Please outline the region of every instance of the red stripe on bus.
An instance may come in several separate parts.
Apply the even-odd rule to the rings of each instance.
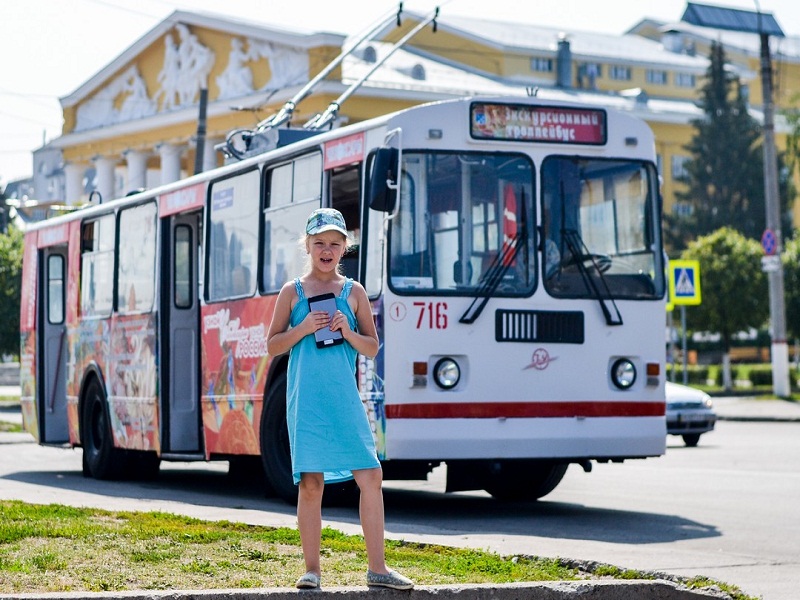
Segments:
[[[462,403],[398,404],[385,406],[386,417],[390,419],[430,419],[453,418],[564,418],[587,417],[644,417],[663,416],[665,412],[665,403],[661,402],[514,402]]]

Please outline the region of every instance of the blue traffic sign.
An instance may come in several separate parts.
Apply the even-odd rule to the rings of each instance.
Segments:
[[[693,260],[676,260],[669,262],[669,300],[672,304],[685,305],[696,305],[701,304],[700,271],[699,261]]]
[[[774,231],[770,229],[765,229],[762,235],[761,240],[761,244],[765,254],[769,256],[775,255],[777,248],[777,237]]]

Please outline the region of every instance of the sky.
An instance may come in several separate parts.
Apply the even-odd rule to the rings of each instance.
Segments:
[[[69,95],[175,10],[195,10],[245,18],[276,27],[302,31],[325,31],[346,34],[359,34],[399,5],[395,0],[197,0],[178,2],[163,0],[0,0],[3,17],[0,52],[0,188],[10,181],[32,175],[32,150],[61,135],[62,122],[59,98]],[[445,24],[448,14],[614,34],[621,34],[645,17],[666,21],[678,21],[686,8],[686,0],[405,0],[405,10],[426,14],[438,5],[440,9],[439,21]],[[699,0],[699,3],[772,13],[786,34],[800,36],[800,2],[792,0]]]

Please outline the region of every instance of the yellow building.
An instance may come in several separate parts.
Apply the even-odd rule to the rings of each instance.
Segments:
[[[688,156],[684,148],[694,132],[690,121],[703,115],[696,103],[707,67],[710,42],[719,39],[737,75],[749,88],[753,115],[760,120],[759,36],[690,25],[684,22],[662,23],[645,18],[627,33],[620,36],[449,16],[445,11],[437,20],[437,28],[426,27],[382,65],[376,66],[392,46],[423,18],[406,12],[401,28],[388,20],[378,40],[362,44],[297,106],[290,126],[298,127],[319,112],[368,72],[375,70],[341,108],[334,127],[423,102],[479,93],[519,95],[536,92],[540,97],[569,99],[625,110],[645,119],[655,131],[666,211],[681,210],[673,200]],[[61,99],[64,115],[63,135],[34,153],[34,187],[40,200],[60,200],[73,204],[88,200],[93,190],[106,199],[123,195],[130,190],[164,184],[223,163],[223,155],[215,149],[233,129],[248,129],[277,111],[347,46],[347,37],[341,34],[287,31],[221,16],[177,11],[150,31],[72,94]],[[777,107],[796,106],[800,83],[800,39],[773,38]],[[207,90],[207,124],[200,157],[198,153],[198,121],[201,90]],[[778,146],[785,146],[786,125],[777,119]],[[795,223],[800,223],[800,202],[795,208]]]

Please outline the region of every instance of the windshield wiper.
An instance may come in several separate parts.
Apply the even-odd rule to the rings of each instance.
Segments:
[[[528,234],[525,190],[523,186],[521,190],[521,201],[520,226],[510,244],[503,244],[501,252],[496,255],[488,268],[480,286],[476,289],[473,301],[459,320],[460,323],[471,324],[479,317],[489,300],[494,294],[504,277],[523,247],[528,248],[526,243]]]
[[[608,326],[622,325],[623,321],[619,310],[612,296],[606,279],[603,273],[604,269],[597,256],[591,253],[576,230],[572,229],[563,229],[561,233],[574,262],[585,283],[593,292],[600,305]],[[594,273],[590,273],[587,262],[592,265]],[[613,309],[614,315],[609,308],[609,304]],[[602,294],[598,281],[602,286]]]

